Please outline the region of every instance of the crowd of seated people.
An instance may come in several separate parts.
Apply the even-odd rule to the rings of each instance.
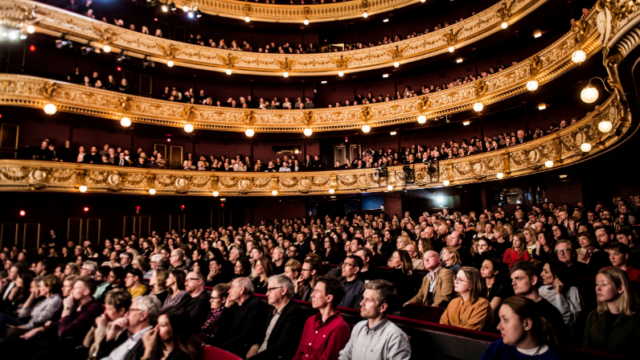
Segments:
[[[108,239],[99,245],[85,238],[79,245],[50,232],[50,238],[33,253],[6,245],[0,252],[0,349],[7,358],[29,359],[61,358],[134,359],[199,359],[202,344],[214,345],[245,358],[268,359],[360,359],[356,352],[370,348],[372,359],[410,359],[412,348],[404,331],[387,319],[386,314],[402,314],[403,307],[414,304],[444,308],[439,324],[468,329],[501,332],[502,338],[488,346],[482,359],[559,359],[556,344],[579,346],[633,358],[640,349],[640,303],[634,289],[640,279],[640,255],[637,232],[630,221],[640,209],[640,196],[631,196],[628,201],[616,197],[611,205],[599,203],[592,209],[543,202],[507,215],[502,208],[480,212],[405,213],[403,217],[370,214],[341,217],[279,219],[238,227],[204,228]],[[350,329],[337,307],[357,309],[364,320]],[[308,318],[298,301],[307,301],[317,314]],[[582,278],[595,283],[595,288],[579,286]]]

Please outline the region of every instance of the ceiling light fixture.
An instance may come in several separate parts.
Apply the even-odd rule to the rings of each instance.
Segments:
[[[527,82],[526,86],[527,90],[531,91],[532,92],[538,89],[539,84],[537,80],[531,80]]]
[[[393,132],[390,132],[391,137],[392,136],[397,135],[397,132],[395,131],[391,131]]]
[[[303,25],[309,25],[309,20],[308,19],[304,19],[303,23],[305,24]]]
[[[109,53],[111,51],[111,47],[109,45],[105,45],[103,48],[103,51],[107,53]]]
[[[320,84],[327,84],[327,81],[325,80],[320,82],[322,83]]]
[[[226,69],[226,71],[225,71],[227,75],[231,75],[232,74],[232,70],[230,69]]]
[[[448,49],[449,52],[454,52],[455,49],[454,46],[450,46]]]
[[[156,193],[156,189],[152,188],[148,190],[148,193],[151,195],[155,195]]]
[[[419,115],[417,119],[418,123],[421,124],[425,124],[427,120],[427,119],[426,115]]]
[[[121,120],[121,125],[124,127],[129,127],[131,124],[131,119],[128,117],[123,117]]]
[[[470,121],[464,121],[463,124],[463,126],[467,126],[470,125]]]
[[[309,137],[310,136],[312,135],[313,131],[311,128],[305,128],[303,132],[305,136]]]
[[[505,20],[503,23],[502,21],[501,28],[503,29],[507,29],[508,25],[508,24]]]
[[[554,163],[552,160],[548,160],[544,162],[545,166],[545,167],[549,168],[553,167]]]
[[[580,64],[586,60],[586,53],[582,50],[576,50],[572,55],[572,61],[575,63]]]
[[[462,58],[458,58],[457,60],[456,58],[456,63],[462,63],[463,61],[463,59]]]
[[[188,123],[184,125],[184,131],[188,133],[189,133],[193,132],[194,128],[194,126],[192,124]]]
[[[366,124],[362,126],[362,131],[365,133],[369,133],[371,129],[372,128],[368,125]]]
[[[474,103],[473,108],[476,112],[479,112],[483,110],[483,104],[480,102],[476,102],[478,103]]]
[[[400,64],[400,63],[396,61],[397,62],[393,62],[395,63],[393,64],[395,68],[398,68]]]
[[[363,14],[363,17],[366,18],[367,18],[369,14],[367,14],[369,13],[365,11]]]
[[[546,109],[546,104],[543,103],[538,105],[538,109],[541,111]]]
[[[584,153],[591,151],[592,147],[593,146],[589,143],[584,142],[586,143],[581,144],[580,148]]]
[[[167,66],[169,67],[173,67],[174,66],[174,62],[170,60],[170,61],[167,62]]]
[[[339,71],[338,75],[339,77],[343,77],[344,73],[343,71]]]
[[[44,106],[44,110],[45,114],[50,115],[52,115],[56,113],[57,112],[57,108],[55,104],[49,103]]]
[[[249,23],[251,20],[252,19],[248,16],[245,17],[245,22]]]
[[[255,133],[255,131],[254,130],[250,128],[251,129],[246,129],[245,134],[248,137],[253,137]]]
[[[534,38],[538,38],[542,36],[542,33],[540,31],[536,31],[535,33],[534,31],[534,35],[533,33]]]

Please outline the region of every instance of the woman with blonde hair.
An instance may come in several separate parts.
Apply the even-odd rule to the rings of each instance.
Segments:
[[[487,325],[493,323],[493,312],[489,302],[484,296],[486,292],[486,285],[479,271],[476,268],[464,266],[458,271],[454,282],[454,289],[458,296],[451,301],[447,307],[440,320],[440,324],[464,328],[472,330],[482,330]]]
[[[458,252],[455,248],[450,246],[447,246],[442,249],[440,256],[442,261],[442,266],[450,270],[455,274],[461,267],[461,261],[460,256]]]
[[[615,267],[607,267],[598,271],[596,278],[597,309],[593,311],[588,315],[583,338],[583,347],[591,350],[600,351],[621,355],[625,358],[636,358],[640,350],[640,313],[637,308],[640,302],[624,271]]]
[[[411,237],[402,235],[397,238],[397,249],[400,250],[405,250],[406,246],[411,245],[412,243]]]
[[[496,227],[493,229],[492,246],[497,252],[501,256],[503,256],[507,249],[511,247],[511,243],[506,239],[509,239],[509,233],[505,225],[500,227]]]
[[[268,285],[268,278],[273,276],[273,266],[271,260],[265,257],[261,257],[255,261],[253,268],[256,276],[253,280],[254,289],[254,293],[261,294],[266,294]]]
[[[526,227],[522,229],[522,235],[524,236],[525,240],[525,245],[526,249],[529,253],[530,256],[532,253],[536,248],[537,237],[537,233],[530,227]]]

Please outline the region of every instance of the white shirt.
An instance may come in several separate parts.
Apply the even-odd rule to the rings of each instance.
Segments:
[[[103,358],[103,360],[107,359],[108,360],[123,360],[128,353],[132,350],[141,339],[144,334],[154,328],[150,326],[146,328],[133,335],[129,335],[128,339],[110,353],[108,357]]]

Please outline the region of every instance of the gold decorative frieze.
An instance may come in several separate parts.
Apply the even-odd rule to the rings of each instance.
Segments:
[[[291,76],[316,76],[363,71],[394,66],[395,62],[407,63],[446,53],[450,47],[459,48],[480,40],[500,31],[505,4],[510,4],[510,23],[514,23],[544,4],[548,0],[502,0],[495,5],[473,16],[443,29],[409,39],[384,45],[342,52],[339,56],[334,52],[307,54],[284,54],[232,51],[174,41],[143,34],[50,6],[26,0],[0,0],[0,19],[9,25],[26,26],[24,7],[32,8],[37,20],[32,21],[36,32],[57,36],[65,35],[67,39],[91,44],[99,48],[109,45],[111,51],[117,51],[129,56],[162,63],[172,62],[176,66],[199,68],[215,71],[274,76],[282,76],[285,71]],[[360,2],[352,1],[325,6],[354,6]],[[250,9],[253,14],[257,6],[275,6],[279,5],[251,4]],[[395,0],[369,1],[370,6],[375,3],[391,3]],[[238,1],[221,1],[222,4],[239,4],[249,5]],[[201,9],[207,5],[199,2]]]
[[[183,127],[188,120],[196,129],[245,132],[250,127],[256,132],[301,132],[308,127],[306,110],[252,110],[196,105],[185,109],[184,104],[135,96],[124,96],[120,93],[22,75],[0,74],[0,104],[5,105],[42,108],[46,103],[53,103],[62,111],[119,120],[125,115],[135,122],[177,127]],[[469,110],[479,101],[485,106],[525,92],[527,81],[535,78],[541,86],[577,66],[571,59],[577,44],[574,34],[570,32],[546,48],[528,59],[495,74],[468,84],[430,94],[426,97],[412,98],[359,106],[313,109],[313,132],[358,129],[365,123],[371,127],[392,125],[416,121],[419,115],[424,115],[428,119]],[[594,12],[583,20],[587,37],[580,45],[587,55],[591,56],[601,49],[602,45],[599,41]],[[284,68],[292,64],[288,62]]]
[[[157,195],[190,195],[211,196],[215,190],[219,196],[270,196],[275,189],[278,195],[320,195],[329,194],[331,189],[338,193],[377,192],[387,191],[387,185],[393,185],[395,190],[441,187],[447,180],[451,186],[484,181],[497,180],[500,172],[506,177],[521,176],[547,170],[547,161],[553,161],[552,168],[569,165],[589,158],[618,144],[627,132],[631,123],[630,115],[614,93],[597,110],[567,128],[548,136],[522,144],[491,152],[450,160],[445,160],[427,166],[420,164],[414,165],[415,183],[406,183],[402,166],[390,167],[386,178],[378,178],[375,169],[363,169],[291,173],[215,172],[150,169],[55,162],[14,160],[0,160],[0,191],[18,191],[31,190],[61,192],[76,192],[81,185],[87,186],[89,193],[111,192],[125,194],[147,194],[152,188]],[[612,122],[612,129],[606,133],[598,131],[598,124],[604,120]],[[583,152],[580,146],[588,142],[591,146],[590,152]]]

